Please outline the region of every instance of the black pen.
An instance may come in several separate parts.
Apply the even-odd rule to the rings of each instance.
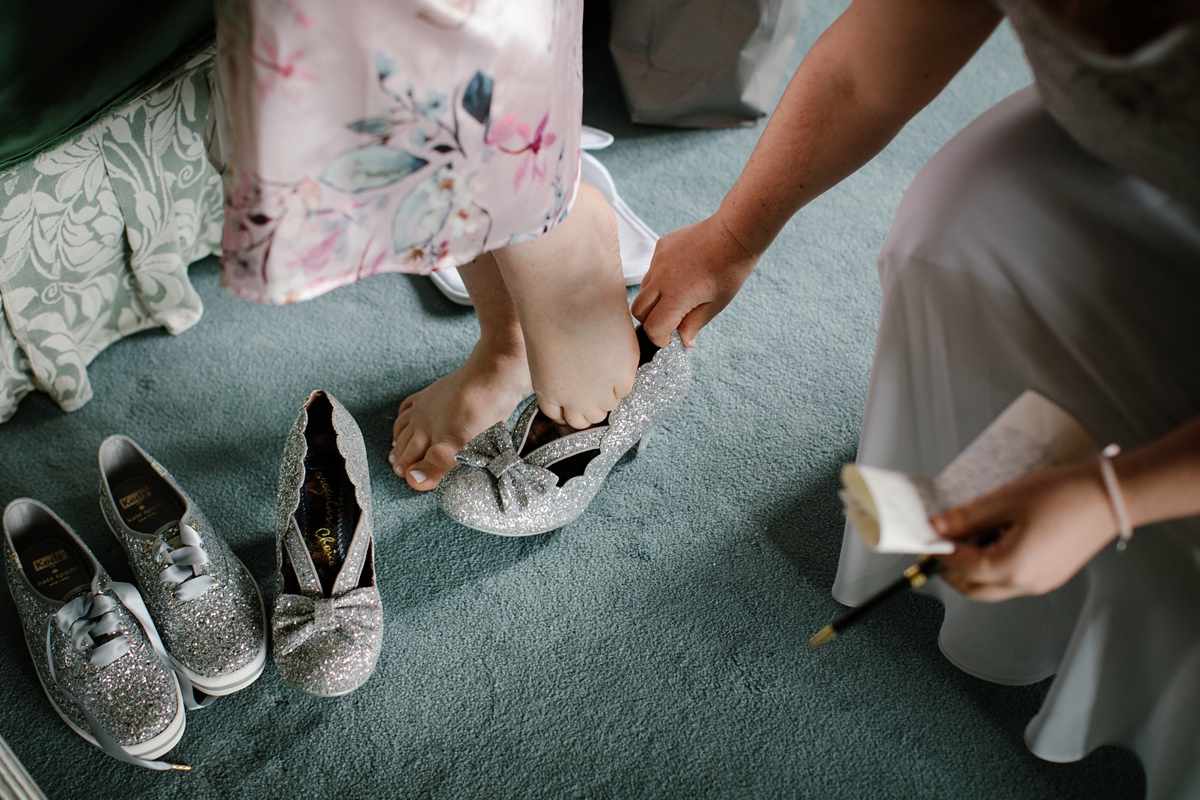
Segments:
[[[916,589],[921,587],[942,569],[942,565],[934,556],[926,554],[921,556],[917,562],[904,571],[903,576],[826,626],[810,639],[810,646],[817,647],[834,638],[856,622],[864,615],[893,596],[908,588]]]
[[[900,578],[822,629],[810,639],[810,646],[817,647],[834,638],[868,612],[905,589],[919,589],[942,570],[943,566],[934,555],[924,554],[918,559],[917,563],[906,569]],[[978,547],[987,547],[998,540],[1007,526],[987,530],[965,539],[963,543]]]

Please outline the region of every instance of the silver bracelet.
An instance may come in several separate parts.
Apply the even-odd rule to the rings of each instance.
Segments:
[[[1124,551],[1133,533],[1123,496],[1111,460],[1120,453],[1121,449],[1118,444],[1112,443],[1103,448],[1099,457],[1100,468],[1102,476],[1111,505],[1118,523],[1119,535],[1117,546],[1118,551]]]

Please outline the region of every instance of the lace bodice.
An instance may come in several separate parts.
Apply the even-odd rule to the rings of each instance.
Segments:
[[[1034,0],[993,0],[1008,17],[1023,46],[1046,109],[1080,145],[1098,157],[1141,178],[1194,207],[1200,207],[1200,21],[1185,22],[1127,55],[1111,55],[1093,50]]]

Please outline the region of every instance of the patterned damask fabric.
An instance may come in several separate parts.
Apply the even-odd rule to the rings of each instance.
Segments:
[[[86,366],[107,345],[127,335],[159,326],[177,334],[199,321],[203,304],[188,280],[187,267],[192,261],[220,251],[223,197],[221,179],[208,160],[204,134],[209,115],[209,78],[215,49],[211,47],[190,58],[149,91],[51,149],[0,172],[0,423],[14,415],[19,400],[35,388],[47,392],[65,412],[77,409],[92,397]]]

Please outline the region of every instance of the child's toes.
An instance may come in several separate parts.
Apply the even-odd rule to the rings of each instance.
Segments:
[[[541,412],[554,422],[561,424],[570,424],[565,415],[565,409],[561,406],[548,401],[544,401],[540,397],[538,401]]]
[[[587,411],[584,416],[590,425],[595,425],[604,422],[612,408],[616,408],[616,403],[613,403],[611,407],[597,406]]]
[[[594,416],[593,410],[583,411],[576,409],[566,409],[564,413],[566,423],[577,430],[581,430],[590,427],[593,423],[589,420],[589,416]]]
[[[415,434],[415,428],[410,425],[401,430],[394,438],[394,443],[389,454],[389,463],[394,467],[400,463],[409,443]]]
[[[441,479],[456,463],[454,457],[457,451],[453,444],[448,442],[441,442],[434,445],[427,450],[424,458],[411,466],[406,473],[406,480],[413,489],[420,491],[428,491],[436,488]]]
[[[402,432],[411,425],[412,420],[413,410],[410,408],[400,412],[394,422],[392,436],[394,441],[398,441]]]
[[[578,430],[585,429],[605,421],[610,409],[597,405],[571,410],[566,411],[568,424]]]
[[[415,432],[400,452],[399,456],[393,466],[395,473],[399,476],[407,479],[407,474],[413,465],[424,457],[430,443],[428,435],[423,432]]]
[[[613,406],[615,409],[615,404],[625,397],[631,392],[635,382],[637,370],[636,362],[614,389],[614,401]]]

